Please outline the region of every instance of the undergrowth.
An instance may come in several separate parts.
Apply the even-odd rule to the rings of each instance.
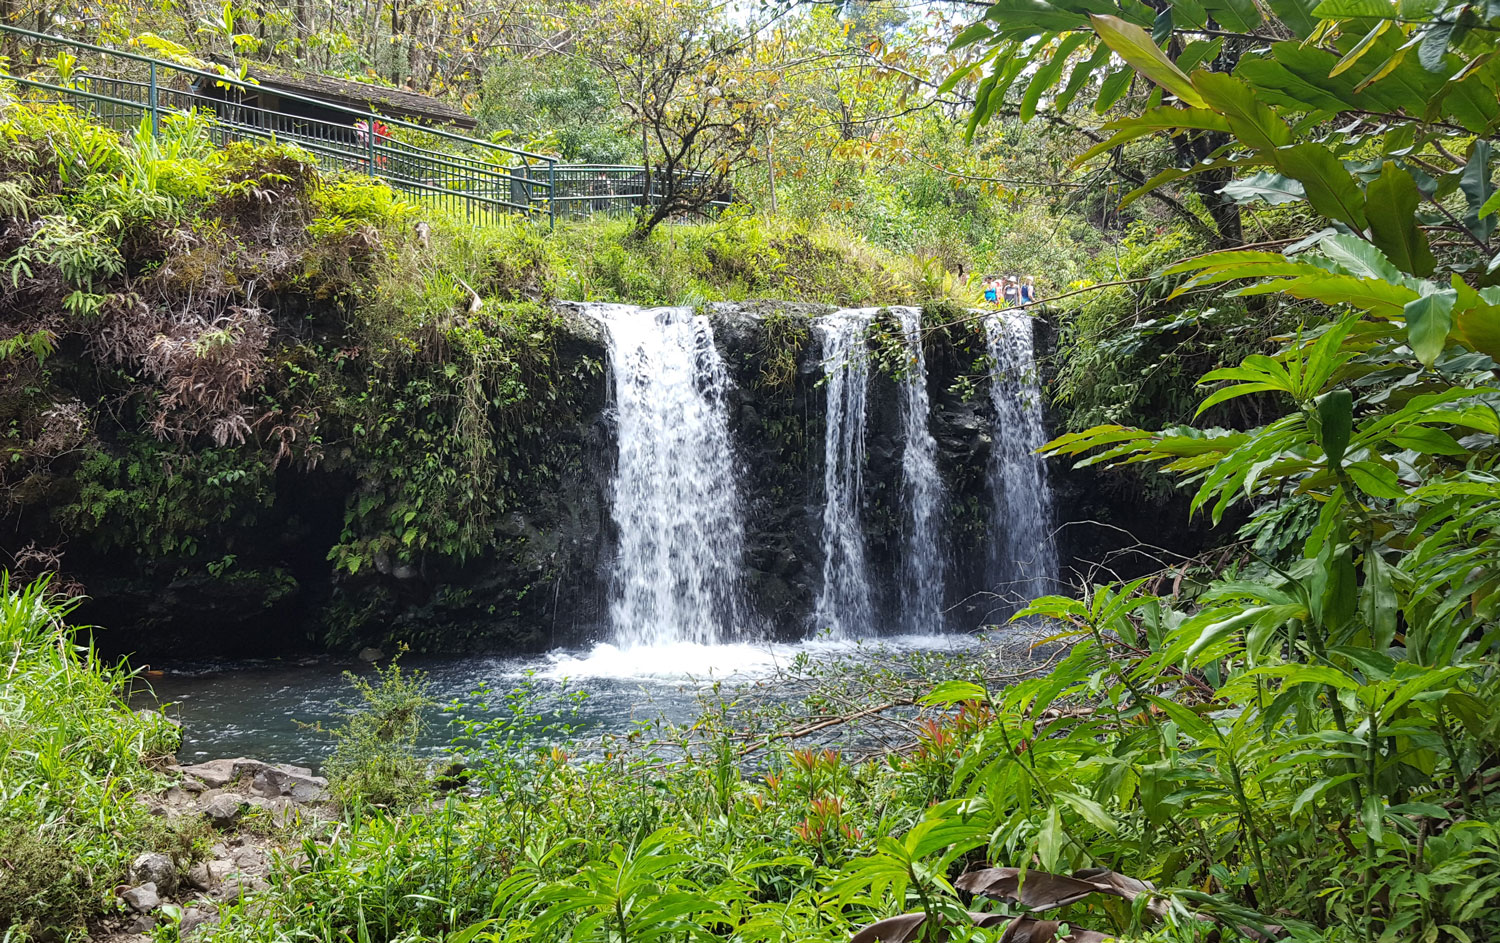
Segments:
[[[132,674],[127,667],[106,662],[65,621],[73,604],[50,595],[46,580],[18,586],[5,574],[0,575],[0,876],[0,922],[10,939],[62,937],[78,933],[86,919],[107,907],[131,857],[167,829],[137,800],[166,782],[151,766],[176,750],[178,735],[175,726],[159,713],[132,711],[121,695]]]

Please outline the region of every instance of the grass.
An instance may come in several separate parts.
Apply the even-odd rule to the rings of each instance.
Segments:
[[[64,623],[72,603],[49,595],[46,581],[15,588],[8,575],[0,576],[0,798],[0,861],[7,875],[0,883],[0,924],[25,938],[74,934],[111,894],[144,837],[162,830],[136,798],[159,787],[165,781],[149,764],[176,749],[177,729],[158,713],[132,711],[120,695],[131,674],[124,666],[105,663],[89,645],[75,641],[75,631]]]

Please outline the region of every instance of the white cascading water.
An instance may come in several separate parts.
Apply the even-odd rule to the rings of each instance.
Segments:
[[[1047,441],[1034,355],[1033,319],[1021,312],[1002,311],[985,318],[988,352],[993,362],[991,394],[997,421],[988,478],[994,511],[989,569],[997,591],[1007,598],[1031,597],[1052,591],[1056,573],[1056,553],[1051,534],[1051,501],[1044,460],[1035,452]]]
[[[897,307],[890,309],[899,322],[910,354],[901,379],[901,406],[903,429],[903,476],[905,501],[909,519],[901,576],[903,629],[912,635],[942,631],[945,567],[941,549],[942,510],[945,503],[944,487],[937,466],[937,445],[928,425],[930,408],[921,333],[921,311],[913,307]]]
[[[612,515],[620,538],[611,587],[610,616],[617,647],[679,643],[714,644],[730,639],[741,624],[738,596],[742,566],[743,528],[725,398],[730,381],[715,346],[711,324],[689,307],[647,308],[599,304],[585,309],[606,328],[619,453],[613,485]]]
[[[866,633],[873,622],[873,607],[861,512],[864,458],[864,439],[869,365],[866,337],[875,309],[848,309],[820,318],[814,324],[821,342],[826,394],[822,585],[815,605],[814,628],[837,638],[852,638]]]

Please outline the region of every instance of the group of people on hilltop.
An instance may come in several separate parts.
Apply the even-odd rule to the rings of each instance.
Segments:
[[[1034,277],[1030,276],[1021,277],[1011,276],[990,276],[983,281],[985,303],[1006,307],[1029,304],[1037,300]]]

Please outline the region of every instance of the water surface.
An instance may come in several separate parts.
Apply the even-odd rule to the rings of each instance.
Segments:
[[[457,703],[469,718],[500,718],[509,714],[504,695],[530,685],[541,724],[576,720],[580,738],[626,732],[652,722],[691,723],[701,712],[703,699],[792,697],[795,692],[779,681],[789,672],[801,675],[830,664],[891,666],[898,670],[910,660],[938,653],[964,661],[983,655],[989,643],[968,635],[899,636],[863,641],[816,640],[797,643],[670,644],[626,647],[602,644],[591,649],[515,657],[406,658],[402,666],[426,673],[434,697],[442,704]],[[249,662],[164,666],[143,679],[168,715],[182,723],[183,742],[178,755],[183,764],[239,754],[318,768],[332,748],[331,728],[338,723],[355,697],[344,672],[373,677],[372,666],[333,661],[306,661],[297,663]],[[435,712],[423,749],[436,756],[447,750],[456,731],[445,712]],[[487,696],[474,696],[481,687],[490,690]]]

